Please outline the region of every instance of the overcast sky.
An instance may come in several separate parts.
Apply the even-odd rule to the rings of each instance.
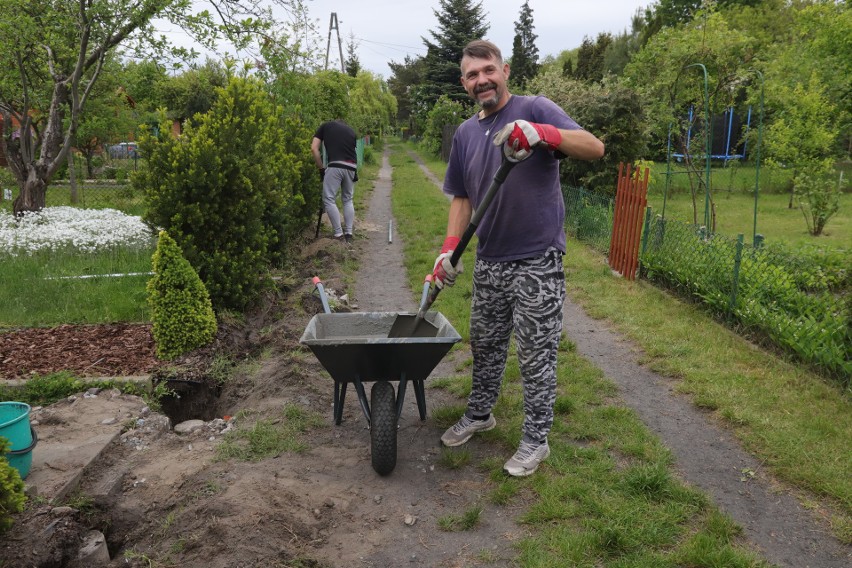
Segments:
[[[438,31],[438,21],[433,11],[440,8],[440,0],[307,0],[312,19],[317,20],[323,40],[322,50],[325,55],[332,12],[337,14],[344,59],[347,55],[347,46],[353,33],[357,46],[357,54],[362,67],[387,78],[392,74],[387,62],[402,63],[406,55],[412,56],[425,55],[424,37],[433,40],[430,31]],[[650,5],[652,0],[529,0],[540,58],[578,47],[586,35],[593,39],[601,32],[619,33],[628,29],[633,15],[638,8]],[[497,44],[507,59],[511,56],[515,22],[518,21],[523,0],[481,0],[486,22],[490,25],[486,38]],[[332,31],[329,67],[339,68],[337,31]]]

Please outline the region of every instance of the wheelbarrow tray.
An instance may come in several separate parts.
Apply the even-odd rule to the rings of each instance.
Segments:
[[[429,336],[420,329],[417,337],[387,337],[397,318],[417,318],[417,313],[378,312],[324,313],[315,315],[308,324],[299,342],[310,349],[336,382],[345,383],[384,380],[399,380],[403,377],[410,381],[422,381],[427,377],[444,356],[461,337],[445,317],[441,313],[432,311],[425,315],[425,320],[432,326],[420,326],[434,331],[434,336]]]

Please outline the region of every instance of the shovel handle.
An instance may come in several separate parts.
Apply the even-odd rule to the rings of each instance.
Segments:
[[[472,238],[481,220],[496,194],[497,191],[505,180],[509,172],[518,162],[513,162],[504,158],[499,169],[495,174],[490,186],[478,207],[474,212],[468,226],[450,258],[451,265],[456,266],[462,254]]]
[[[469,224],[450,258],[451,265],[455,267],[458,263],[465,249],[475,233],[481,220],[501,185],[502,185],[511,169],[518,163],[510,161],[504,157],[502,162],[491,183],[483,199],[473,214]],[[431,292],[427,303],[421,308],[421,312],[425,313],[428,308],[436,299],[441,289],[436,286]]]

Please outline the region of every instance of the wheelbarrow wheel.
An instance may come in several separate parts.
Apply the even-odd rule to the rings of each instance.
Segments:
[[[371,455],[373,468],[380,475],[389,475],[395,467],[397,459],[397,418],[394,389],[391,383],[387,381],[377,381],[373,386],[371,392]]]

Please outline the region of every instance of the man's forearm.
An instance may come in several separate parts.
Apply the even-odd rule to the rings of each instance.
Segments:
[[[454,197],[450,205],[448,220],[447,236],[454,236],[461,237],[469,224],[472,216],[472,207],[468,198],[458,197]]]
[[[584,130],[579,129],[571,130],[564,130],[560,129],[561,141],[557,149],[568,157],[584,160],[596,160],[603,156],[605,148],[603,142],[592,134]]]

